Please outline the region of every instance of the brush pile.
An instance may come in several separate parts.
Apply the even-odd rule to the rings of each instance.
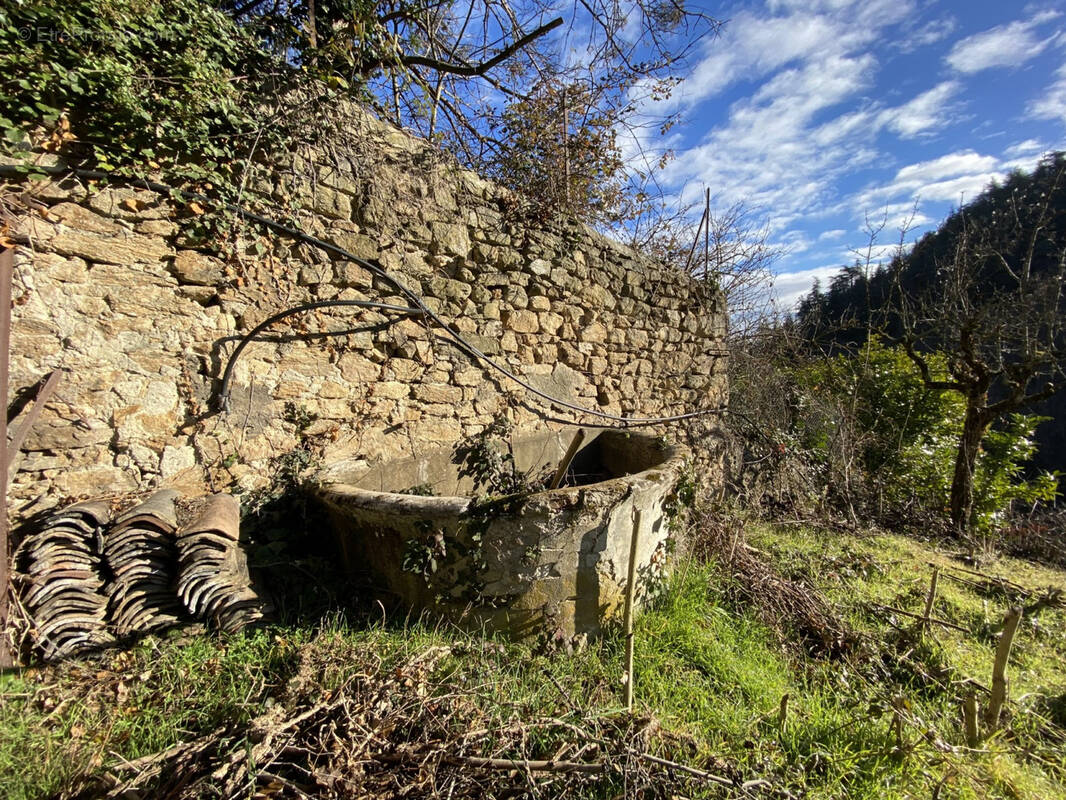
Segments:
[[[738,600],[753,607],[761,620],[787,640],[799,640],[811,656],[836,658],[847,655],[858,644],[858,636],[815,589],[798,582],[784,578],[745,541],[742,524],[733,518],[720,518],[705,512],[695,523],[699,555],[717,562],[722,570],[733,578],[729,588]]]
[[[744,781],[723,763],[712,764],[716,772],[672,762],[650,751],[662,747],[667,737],[648,717],[583,713],[560,692],[564,707],[558,717],[530,717],[517,702],[502,709],[484,686],[455,671],[457,651],[443,645],[425,648],[396,665],[385,664],[376,653],[356,649],[342,638],[327,636],[301,647],[295,673],[267,711],[246,724],[221,728],[143,758],[113,763],[98,774],[80,779],[61,795],[62,800],[93,798],[165,798],[179,800],[207,797],[306,798],[444,798],[527,797],[582,798],[593,796],[675,797],[715,786],[732,790],[726,794],[754,798],[766,784],[762,781]]]

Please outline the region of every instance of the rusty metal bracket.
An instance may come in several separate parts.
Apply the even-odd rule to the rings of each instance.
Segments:
[[[35,401],[29,412],[13,433],[7,447],[7,467],[8,471],[7,480],[9,484],[11,479],[10,469],[24,442],[27,435],[39,417],[43,408],[61,381],[63,374],[63,370],[53,370],[37,391]]]
[[[3,400],[4,413],[0,415],[0,457],[3,479],[0,483],[0,669],[13,666],[13,655],[8,637],[10,577],[9,572],[10,543],[8,520],[7,490],[8,486],[7,475],[12,452],[7,443],[7,410],[8,394],[11,314],[11,284],[14,265],[13,249],[4,249],[0,254],[0,396]]]

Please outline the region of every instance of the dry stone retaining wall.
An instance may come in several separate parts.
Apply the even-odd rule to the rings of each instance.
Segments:
[[[352,310],[314,312],[281,324],[247,348],[235,371],[230,413],[212,414],[218,379],[237,336],[283,308],[318,299],[357,299],[407,303],[356,264],[249,224],[228,238],[225,259],[207,252],[186,233],[199,211],[151,191],[65,179],[4,185],[5,206],[22,211],[11,230],[17,241],[11,392],[27,388],[53,368],[68,372],[26,442],[13,489],[24,513],[65,499],[160,485],[258,488],[272,480],[280,457],[303,445],[329,459],[353,456],[373,461],[454,442],[506,414],[519,429],[546,427],[545,406],[507,379],[472,362],[414,319],[334,338],[312,334],[386,321],[382,314]],[[260,168],[248,177],[248,203],[380,265],[417,292],[467,339],[539,388],[585,406],[619,414],[666,415],[725,403],[725,306],[720,292],[664,268],[573,221],[530,221],[513,195],[450,162],[422,141],[354,111],[347,140],[296,153],[287,164]],[[673,431],[703,444],[714,442],[714,417]],[[561,420],[595,424],[592,415],[547,414]]]

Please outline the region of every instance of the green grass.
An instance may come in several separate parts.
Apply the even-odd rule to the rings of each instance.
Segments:
[[[944,579],[935,615],[978,632],[972,636],[943,628],[910,655],[890,624],[864,606],[868,600],[920,612],[932,560],[946,569],[953,565],[950,554],[899,536],[852,537],[804,528],[752,527],[748,537],[783,573],[813,585],[871,643],[848,661],[812,660],[758,621],[755,612],[739,603],[729,581],[713,564],[681,563],[664,598],[637,619],[637,713],[652,753],[714,772],[762,779],[809,798],[1066,798],[1066,711],[1066,611],[1050,608],[1022,627],[1011,669],[1012,716],[1006,730],[974,753],[962,748],[957,680],[967,676],[988,683],[996,632],[1006,601]],[[387,676],[425,648],[446,644],[453,650],[433,671],[434,690],[446,700],[460,690],[488,728],[536,719],[621,720],[622,642],[617,633],[572,656],[539,653],[523,646],[471,636],[441,625],[366,623],[337,615],[314,625],[279,625],[231,637],[195,636],[145,640],[131,649],[54,667],[23,670],[0,678],[0,785],[11,800],[46,796],[62,790],[76,776],[99,771],[118,759],[135,759],[220,727],[250,721],[277,703],[285,705],[301,682],[326,695],[355,674]],[[1066,585],[1066,575],[1028,563],[1005,560],[986,568],[1027,586]],[[548,732],[531,731],[528,752],[552,754],[563,744],[559,728]],[[684,796],[725,796],[712,787],[687,784]],[[617,796],[622,786],[608,781],[588,796]],[[902,749],[893,726],[893,707],[903,710]],[[781,725],[778,711],[786,693],[789,713]]]

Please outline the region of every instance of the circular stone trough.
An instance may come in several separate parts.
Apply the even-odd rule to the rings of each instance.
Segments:
[[[635,509],[642,510],[637,550],[637,603],[664,577],[668,535],[666,508],[680,477],[686,454],[680,447],[648,434],[586,430],[586,439],[570,466],[577,485],[498,498],[477,498],[478,489],[462,473],[455,449],[444,449],[370,467],[363,461],[341,461],[322,470],[314,484],[314,493],[327,509],[348,571],[356,575],[369,572],[378,585],[412,610],[440,613],[467,626],[507,632],[519,639],[544,634],[565,640],[578,634],[597,636],[606,620],[622,617]],[[510,444],[517,469],[528,476],[550,473],[561,460],[577,429],[517,438]]]

